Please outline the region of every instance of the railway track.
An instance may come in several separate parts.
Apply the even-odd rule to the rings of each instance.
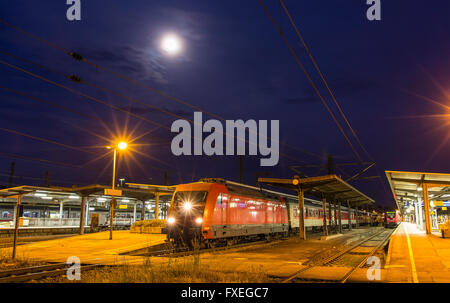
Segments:
[[[312,281],[329,282],[336,282],[345,283],[357,269],[363,267],[368,259],[384,246],[384,245],[389,239],[391,235],[395,230],[383,230],[377,233],[373,234],[353,245],[329,257],[325,258],[318,264],[312,264],[307,266],[296,272],[296,273],[282,281],[282,283],[287,283],[299,281],[302,282]],[[351,269],[341,278],[337,280],[317,279],[310,279],[300,276],[308,271],[311,271],[320,267],[327,266],[331,267],[340,265],[346,256],[360,256],[356,262],[352,262]],[[367,252],[361,253],[356,250],[362,247],[371,249]]]
[[[272,245],[283,241],[283,239],[279,240],[268,241],[266,240],[249,242],[231,245],[220,246],[212,248],[196,249],[180,248],[182,249],[170,249],[154,251],[146,253],[137,254],[135,255],[146,256],[171,257],[182,257],[190,255],[208,253],[212,253],[226,250],[237,249],[259,245]]]
[[[235,249],[243,248],[258,245],[272,245],[291,238],[295,236],[288,236],[290,237],[280,239],[267,241],[268,240],[252,241],[238,244],[219,246],[212,248],[193,249],[185,248],[179,248],[177,249],[171,248],[160,250],[155,251],[138,253],[132,255],[141,256],[149,256],[172,257],[181,257],[201,253],[212,253],[220,251]]]
[[[69,265],[65,263],[57,263],[48,265],[36,266],[21,268],[14,269],[5,271],[0,271],[0,283],[11,283],[24,282],[43,279],[48,277],[61,276],[66,274],[69,267]],[[99,267],[100,265],[79,265],[82,271]]]

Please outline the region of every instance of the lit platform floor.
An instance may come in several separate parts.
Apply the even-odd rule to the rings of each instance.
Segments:
[[[385,267],[382,274],[382,278],[383,282],[412,282],[416,283],[437,282],[445,282],[450,283],[450,239],[441,238],[439,234],[435,233],[427,236],[425,232],[418,229],[415,224],[403,222],[391,237],[389,249]]]
[[[144,258],[135,256],[120,255],[120,254],[164,243],[166,236],[165,234],[143,234],[131,233],[128,231],[114,231],[113,236],[113,240],[109,240],[109,231],[103,232],[80,235],[29,244],[21,245],[17,247],[17,258],[26,258],[32,260],[48,262],[66,262],[68,257],[73,256],[80,258],[81,263],[92,264],[117,264],[121,262],[134,263],[141,263]],[[0,249],[0,255],[6,255],[11,253],[12,248]]]

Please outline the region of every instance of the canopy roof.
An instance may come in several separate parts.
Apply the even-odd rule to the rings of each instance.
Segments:
[[[287,179],[265,178],[259,178],[258,182],[266,184],[270,186],[296,191],[302,189],[305,193],[320,199],[320,198],[325,197],[332,200],[344,202],[349,202],[352,206],[356,206],[370,203],[374,203],[374,200],[370,198],[346,182],[336,175],[327,175],[315,177]]]
[[[49,197],[47,203],[66,201],[72,201],[74,202],[82,196],[110,198],[111,196],[105,194],[105,189],[110,189],[112,186],[107,186],[95,184],[96,185],[91,185],[79,187],[76,186],[72,187],[53,187],[31,186],[25,185],[2,189],[0,191],[0,198],[11,199],[18,195],[24,195],[25,201],[33,196],[42,196]],[[154,199],[156,194],[163,195],[171,195],[175,189],[167,186],[149,185],[152,188],[116,188],[122,191],[122,196],[117,198],[121,200],[133,199],[135,202],[140,201],[144,201]]]
[[[444,199],[450,196],[450,174],[446,173],[415,172],[400,171],[385,171],[390,187],[399,210],[402,210],[406,203],[410,201],[417,201],[418,199],[423,197],[423,192],[422,188],[423,184],[427,184],[430,199],[435,200]]]

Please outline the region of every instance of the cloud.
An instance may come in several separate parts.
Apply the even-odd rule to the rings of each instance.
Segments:
[[[164,66],[160,61],[160,55],[151,49],[147,51],[128,46],[119,46],[112,49],[92,50],[84,50],[82,53],[86,58],[95,62],[106,63],[111,69],[116,70],[125,74],[129,77],[141,80],[151,80],[161,84],[167,84],[168,82],[166,75],[166,70]]]

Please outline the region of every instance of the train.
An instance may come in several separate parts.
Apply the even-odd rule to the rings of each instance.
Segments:
[[[298,200],[296,196],[251,186],[222,179],[211,178],[209,179],[202,179],[198,182],[177,185],[176,189],[171,202],[166,223],[167,239],[175,246],[204,247],[214,247],[218,245],[231,245],[243,240],[280,238],[299,233],[299,215]],[[321,230],[323,226],[323,218],[322,201],[305,198],[305,229],[314,231]],[[358,222],[362,225],[372,223],[374,219],[372,214],[364,211],[358,211]],[[341,207],[341,221],[343,227],[349,227],[348,215],[349,211],[346,207]],[[327,225],[336,227],[336,215],[335,210],[331,208],[331,223],[327,206],[326,215]],[[350,212],[352,225],[356,225],[355,211],[351,210]]]
[[[401,220],[400,212],[398,210],[396,211],[387,211],[385,214],[385,219],[384,224],[385,228],[395,228],[400,224]]]

